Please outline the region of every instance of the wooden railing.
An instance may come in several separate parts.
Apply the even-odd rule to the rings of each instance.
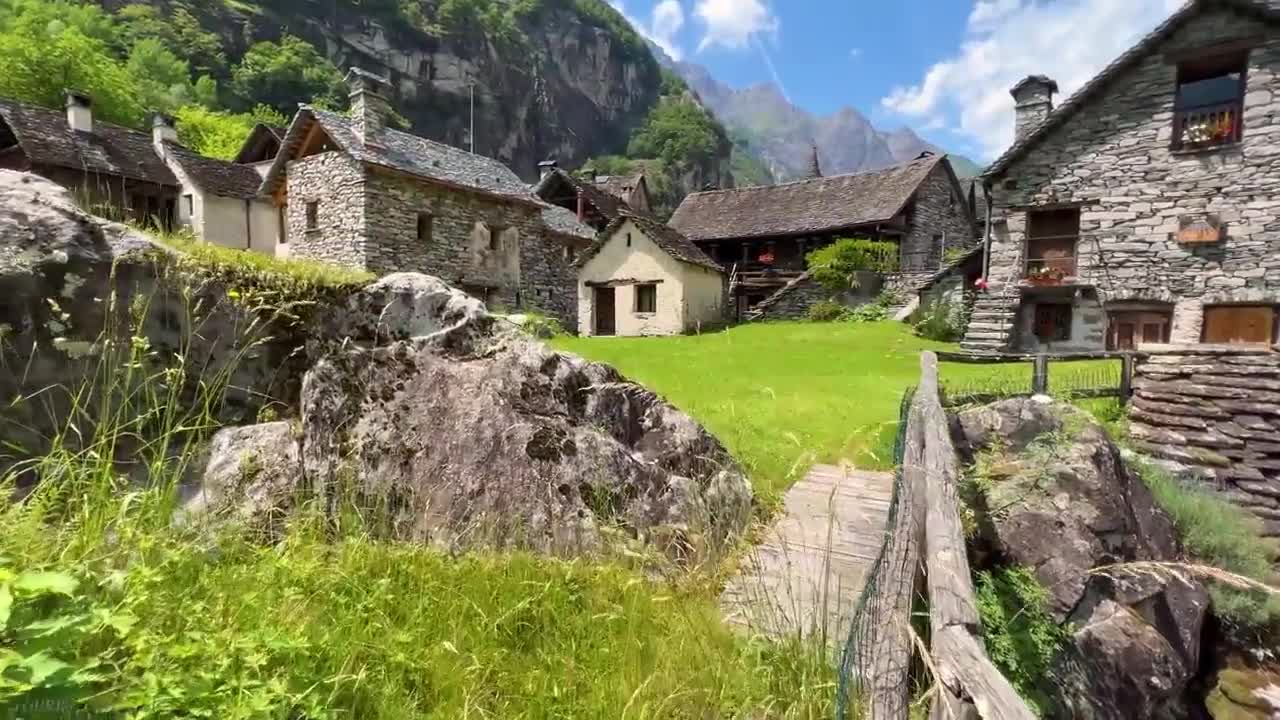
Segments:
[[[1207,147],[1238,142],[1240,139],[1242,102],[1237,101],[1223,103],[1181,110],[1175,114],[1174,148],[1195,147]]]
[[[957,485],[959,474],[958,460],[940,397],[937,356],[926,351],[921,358],[921,381],[915,393],[907,422],[900,486],[898,490],[899,518],[885,544],[889,550],[877,582],[879,588],[894,588],[903,583],[920,585],[921,566],[929,605],[930,633],[928,652],[939,688],[930,717],[977,718],[984,720],[1034,720],[1035,714],[988,657],[980,635],[980,621],[961,523]],[[901,628],[899,632],[884,633],[878,640],[862,684],[865,706],[872,720],[907,720],[905,694],[911,689],[906,677],[917,642],[910,633],[910,606],[900,602],[882,605],[883,616],[873,620]]]

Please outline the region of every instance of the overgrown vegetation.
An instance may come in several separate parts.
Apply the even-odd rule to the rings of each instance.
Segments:
[[[918,314],[913,323],[913,329],[916,334],[924,338],[941,342],[958,342],[963,338],[967,325],[964,305],[942,301],[936,301],[928,305]]]
[[[850,307],[833,300],[820,301],[812,304],[806,312],[807,319],[811,322],[878,322],[888,320],[890,310],[902,302],[898,294],[888,291],[883,291],[873,301]]]
[[[1275,544],[1261,536],[1258,519],[1203,489],[1184,484],[1149,460],[1134,454],[1131,464],[1151,491],[1157,503],[1171,518],[1185,551],[1198,561],[1264,583],[1270,583],[1273,576],[1271,560],[1278,552]],[[1228,631],[1256,642],[1273,640],[1280,636],[1280,599],[1263,593],[1246,591],[1212,583],[1210,587],[1215,613],[1228,624]]]
[[[898,248],[895,242],[862,239],[844,238],[806,254],[807,267],[812,278],[834,294],[858,288],[857,274],[861,272],[888,273],[898,269]]]
[[[189,337],[181,348],[158,348],[136,331],[149,310],[143,297],[126,309],[97,345],[96,368],[82,388],[42,388],[41,392],[67,394],[72,408],[46,452],[21,463],[0,480],[0,706],[23,713],[40,706],[61,717],[97,711],[130,717],[449,718],[480,717],[764,718],[816,720],[831,717],[834,685],[825,648],[798,641],[782,644],[744,638],[722,625],[707,579],[697,574],[653,581],[622,557],[593,564],[513,554],[450,556],[420,545],[384,541],[375,532],[380,519],[354,507],[332,516],[301,488],[297,511],[274,546],[236,524],[174,523],[178,486],[213,431],[234,362],[207,373]],[[301,266],[200,245],[190,263],[212,277],[250,279],[247,286],[230,285],[228,302],[249,302],[251,314],[271,313],[259,303],[273,281],[279,296],[361,280]],[[192,302],[185,327],[197,328],[209,307]],[[14,492],[19,476],[41,482],[20,500]],[[248,342],[236,351],[244,358],[256,348]]]
[[[978,609],[982,624],[982,634],[989,657],[1041,717],[1056,717],[1050,673],[1059,654],[1066,645],[1070,635],[1068,630],[1058,625],[1048,613],[1047,606],[1049,595],[1030,568],[1012,567],[976,572],[976,593]]]

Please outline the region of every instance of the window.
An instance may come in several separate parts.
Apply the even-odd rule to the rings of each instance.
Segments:
[[[306,230],[313,231],[317,230],[319,226],[318,219],[318,209],[319,205],[318,201],[309,201],[305,204]]]
[[[501,237],[507,228],[497,225],[493,225],[489,227],[489,250],[494,251],[500,250],[501,246]]]
[[[186,218],[191,218],[194,214],[193,194],[183,194],[183,202]]]
[[[566,245],[564,248],[564,257],[565,261],[571,264],[576,261],[577,253],[576,248],[571,245]]]
[[[656,312],[657,293],[657,288],[656,284],[640,284],[635,286],[635,313],[652,313]]]
[[[1183,63],[1178,66],[1173,143],[1175,147],[1205,147],[1239,142],[1241,135],[1247,54],[1235,53]]]
[[[1212,344],[1272,344],[1276,336],[1276,307],[1263,305],[1228,305],[1205,307],[1202,342]]]
[[[1107,340],[1107,349],[1113,351],[1134,350],[1139,343],[1161,343],[1168,342],[1170,333],[1171,313],[1167,311],[1117,311],[1108,314]]]
[[[632,234],[627,232],[626,237],[626,245],[628,248],[632,246]]]
[[[433,223],[433,216],[429,213],[417,213],[416,232],[418,241],[422,243],[428,243],[432,241]]]
[[[1026,256],[1026,277],[1036,282],[1053,284],[1076,275],[1076,248],[1080,230],[1080,208],[1067,208],[1028,212],[1028,222]]]
[[[1039,303],[1035,306],[1034,329],[1035,336],[1042,342],[1069,341],[1071,335],[1072,313],[1072,305],[1064,303]]]

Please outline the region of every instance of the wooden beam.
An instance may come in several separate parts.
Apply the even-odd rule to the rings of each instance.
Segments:
[[[643,284],[660,284],[665,281],[661,279],[642,280],[631,278],[614,279],[603,281],[585,281],[584,285],[588,287],[599,287],[603,288],[629,286]]]
[[[949,422],[941,405],[938,384],[938,359],[933,352],[923,352],[921,358],[921,377],[912,411],[914,421],[918,419],[924,439],[925,509],[925,538],[924,557],[928,559],[926,574],[930,605],[932,655],[941,688],[931,712],[930,718],[980,718],[984,720],[1035,720],[1036,716],[987,657],[979,637],[980,623],[959,513],[959,500],[957,492],[958,459],[950,437]]]

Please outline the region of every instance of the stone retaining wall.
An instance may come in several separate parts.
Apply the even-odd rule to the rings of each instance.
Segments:
[[[1235,346],[1180,345],[1145,345],[1140,348],[1146,355],[1135,365],[1134,394],[1129,411],[1132,441],[1144,453],[1188,467],[1207,482],[1209,487],[1262,519],[1265,536],[1280,536],[1280,355],[1263,348],[1252,349]]]

